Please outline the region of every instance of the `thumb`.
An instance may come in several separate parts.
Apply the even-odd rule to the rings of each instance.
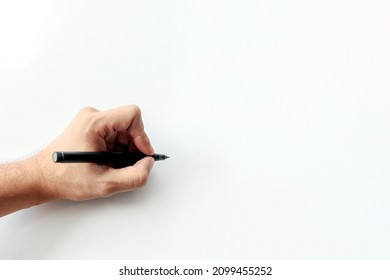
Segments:
[[[134,164],[134,165],[119,169],[111,169],[107,172],[106,179],[109,184],[109,190],[106,190],[107,196],[109,196],[117,193],[129,191],[144,186],[146,183],[150,172],[154,164],[154,159],[151,157],[145,157]]]

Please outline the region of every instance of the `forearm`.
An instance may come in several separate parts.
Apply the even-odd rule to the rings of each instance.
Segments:
[[[50,196],[45,192],[40,172],[34,157],[29,159],[12,163],[0,165],[0,217],[16,211],[22,209],[41,204],[54,198]]]

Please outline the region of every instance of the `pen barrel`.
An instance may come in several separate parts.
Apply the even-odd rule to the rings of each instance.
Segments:
[[[120,168],[133,165],[138,161],[148,156],[153,157],[155,161],[164,160],[168,158],[166,155],[160,154],[147,155],[141,152],[53,152],[52,158],[55,163],[92,163],[104,165],[109,165],[115,168]]]
[[[108,163],[109,164],[114,168],[121,168],[134,165],[136,162],[148,156],[140,152],[124,153],[119,153],[114,152],[109,154],[109,158]],[[103,163],[101,164],[105,164],[107,163]]]
[[[114,168],[120,168],[133,165],[138,161],[147,156],[149,156],[139,152],[54,152],[52,157],[55,163],[94,163],[104,165],[110,165]]]

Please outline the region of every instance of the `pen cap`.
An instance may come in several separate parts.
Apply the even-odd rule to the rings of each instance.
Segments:
[[[61,162],[64,158],[64,156],[62,152],[54,152],[52,155],[53,162],[58,163],[56,162]]]

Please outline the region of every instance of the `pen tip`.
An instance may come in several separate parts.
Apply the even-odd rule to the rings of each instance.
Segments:
[[[164,160],[170,158],[170,157],[163,154],[154,154],[153,157],[156,161]]]

